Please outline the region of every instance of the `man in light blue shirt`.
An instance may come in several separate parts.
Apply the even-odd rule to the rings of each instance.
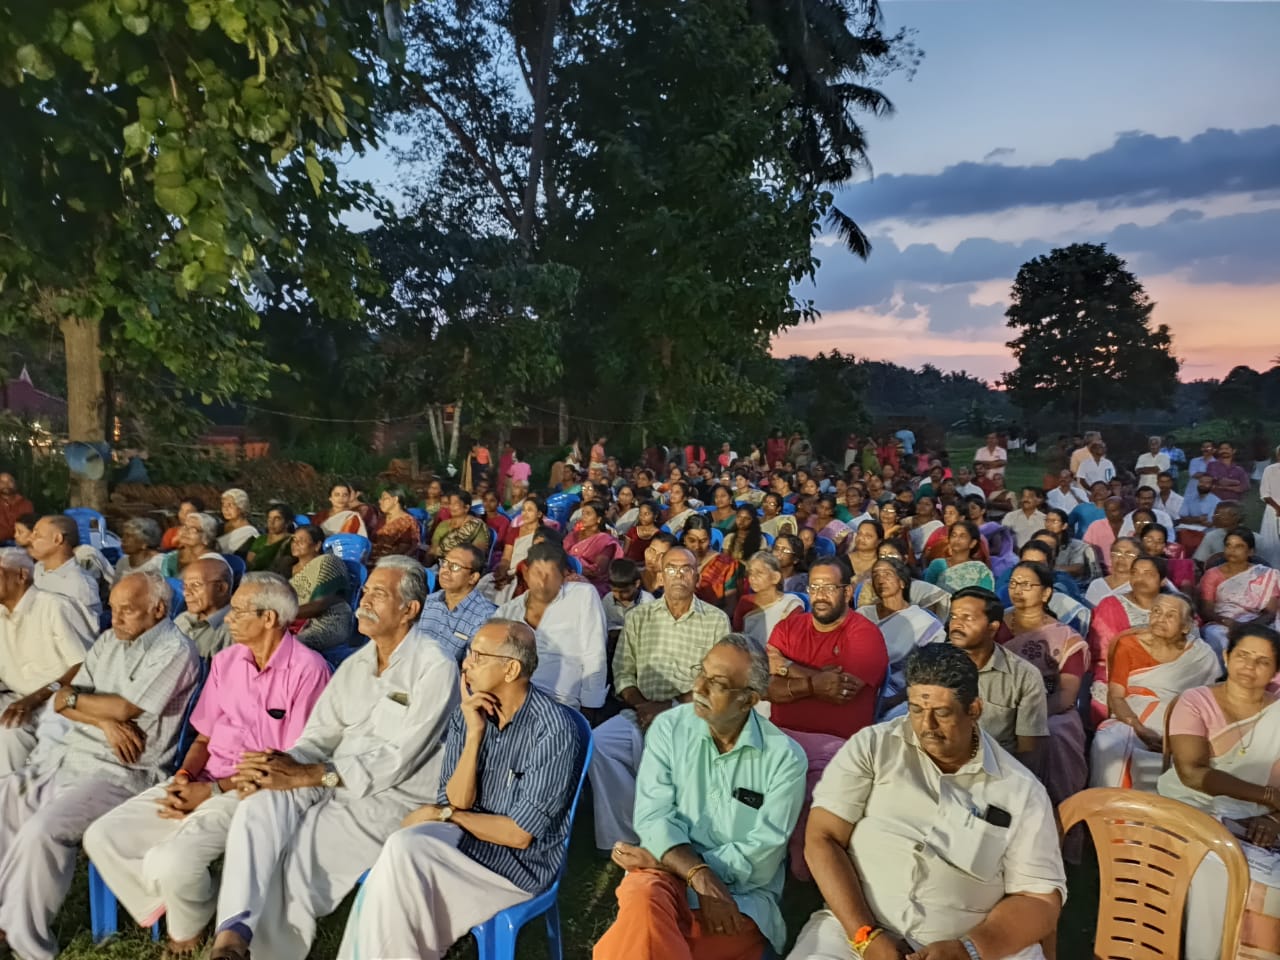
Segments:
[[[913,431],[905,426],[894,433],[895,438],[902,442],[904,455],[910,456],[914,454],[914,449],[916,442],[916,437]]]
[[[1184,495],[1177,522],[1179,529],[1206,530],[1211,523],[1217,506],[1222,500],[1212,491],[1214,482],[1213,477],[1202,471],[1195,479],[1195,484],[1189,488]]]
[[[787,845],[804,803],[807,762],[799,746],[753,709],[767,689],[769,673],[766,655],[750,638],[732,633],[711,648],[695,672],[691,702],[661,713],[649,728],[637,781],[634,827],[641,845],[616,844],[611,857],[628,872],[617,892],[620,909],[616,921],[594,948],[593,960],[659,960],[697,952],[694,942],[713,936],[719,956],[759,957],[767,943],[780,952],[787,937],[779,906]]]

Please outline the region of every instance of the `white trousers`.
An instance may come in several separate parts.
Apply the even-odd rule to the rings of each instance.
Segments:
[[[332,913],[376,860],[383,845],[415,804],[398,794],[386,793],[347,801],[329,789],[313,787],[289,791],[262,791],[239,802],[229,827],[217,908],[218,930],[232,929],[251,938],[253,955],[271,960],[305,960],[314,937],[316,918]]]
[[[398,831],[388,839],[360,893],[348,919],[338,957],[345,960],[438,960],[472,928],[503,910],[529,899],[531,895],[456,849],[463,832],[458,827],[445,823],[429,823]]]
[[[599,850],[608,851],[619,841],[636,844],[639,840],[634,831],[633,820],[637,774],[644,743],[643,735],[635,721],[635,712],[625,710],[592,730],[593,752],[588,773],[592,789],[596,845]]]
[[[134,792],[125,786],[90,778],[60,783],[58,773],[27,769],[0,779],[0,924],[14,953],[28,960],[53,960],[58,954],[58,944],[51,925],[71,885],[83,831],[97,818],[126,799]]]
[[[848,960],[851,954],[847,933],[831,911],[823,909],[813,914],[802,929],[791,952],[787,956],[787,960]],[[992,960],[1045,960],[1041,945],[1035,944],[1012,955]],[[918,949],[922,944],[911,943],[912,947]]]
[[[223,854],[228,830],[239,801],[234,791],[211,797],[182,819],[160,818],[158,802],[166,793],[164,784],[145,790],[95,821],[84,834],[84,848],[106,883],[139,926],[151,926],[163,913],[170,938],[185,941],[196,937],[212,920],[217,902],[217,889],[208,867]]]

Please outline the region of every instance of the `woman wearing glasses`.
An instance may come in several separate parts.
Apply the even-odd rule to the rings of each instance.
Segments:
[[[1141,555],[1131,561],[1129,591],[1117,593],[1102,600],[1094,609],[1087,637],[1094,674],[1092,689],[1092,714],[1096,724],[1108,717],[1107,683],[1111,647],[1116,637],[1125,631],[1148,626],[1153,604],[1161,592],[1166,573],[1164,559]]]
[[[1095,608],[1107,597],[1129,592],[1130,586],[1130,575],[1134,561],[1143,553],[1142,544],[1134,537],[1120,537],[1113,543],[1110,553],[1110,572],[1091,581],[1085,593],[1085,600]]]

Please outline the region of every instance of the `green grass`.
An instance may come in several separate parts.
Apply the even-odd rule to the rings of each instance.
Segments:
[[[558,894],[566,960],[589,960],[592,946],[612,922],[617,907],[613,892],[622,875],[619,868],[596,857],[589,803],[581,807],[571,843],[568,866]],[[86,864],[82,860],[72,889],[54,927],[65,947],[61,957],[68,960],[158,960],[162,952],[144,932],[130,926],[120,936],[96,948],[90,938]],[[1090,956],[1097,901],[1097,875],[1091,859],[1080,867],[1068,868],[1070,895],[1059,926],[1059,955],[1063,959]],[[799,931],[810,914],[821,906],[821,898],[815,885],[789,879],[783,895],[783,913],[792,939]],[[336,955],[350,903],[351,897],[340,909],[320,923],[315,944],[310,955],[315,960],[329,960]],[[523,930],[516,953],[519,960],[547,960],[545,927],[537,921]],[[476,960],[475,943],[468,937],[451,951],[449,960]],[[121,910],[122,926],[130,923],[128,916]]]

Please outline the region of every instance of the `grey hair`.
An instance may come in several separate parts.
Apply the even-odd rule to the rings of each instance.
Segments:
[[[399,590],[401,602],[406,606],[413,602],[424,604],[427,594],[427,583],[424,568],[416,561],[409,557],[400,555],[389,555],[379,560],[373,570],[384,569],[400,571]]]
[[[535,633],[526,623],[506,618],[491,618],[483,626],[497,625],[503,627],[505,633],[504,638],[495,652],[497,655],[510,657],[520,664],[522,677],[528,679],[536,672],[539,662]]]
[[[0,567],[11,569],[25,570],[28,575],[28,580],[32,579],[34,571],[34,562],[26,550],[18,547],[0,548]]]
[[[297,617],[299,603],[298,598],[293,588],[285,578],[274,572],[259,571],[245,574],[241,579],[240,590],[250,587],[257,587],[257,593],[254,599],[254,606],[260,611],[271,611],[276,614],[278,626],[286,629]]]
[[[203,543],[207,546],[211,546],[215,544],[218,536],[218,522],[209,514],[197,511],[188,515],[188,519],[194,517],[200,528],[203,539]]]
[[[1193,604],[1186,594],[1180,591],[1162,591],[1153,599],[1157,600],[1165,598],[1177,601],[1181,610],[1182,618],[1182,625],[1185,631],[1189,631],[1194,622],[1193,613]]]
[[[905,672],[906,686],[920,685],[945,687],[953,692],[962,706],[967,710],[979,697],[979,682],[978,669],[965,651],[948,643],[932,643],[916,649],[907,657]]]
[[[776,557],[768,550],[760,550],[749,558],[747,562],[748,567],[753,563],[758,563],[763,565],[771,571],[781,576],[781,567]],[[781,581],[778,586],[781,588]]]
[[[763,699],[767,693],[770,676],[768,660],[764,646],[755,639],[743,633],[729,633],[716,642],[715,646],[727,646],[743,652],[750,658],[750,665],[748,679],[748,687]]]
[[[128,520],[122,525],[123,532],[130,533],[142,540],[149,549],[156,549],[161,543],[162,535],[159,525],[155,520],[144,517],[136,517]]]
[[[130,573],[124,579],[128,579],[136,577],[141,578],[145,581],[147,590],[147,600],[151,607],[161,603],[168,611],[172,597],[172,590],[165,577],[151,570]]]
[[[221,499],[230,499],[244,515],[248,515],[250,508],[250,499],[247,493],[241,488],[230,488],[222,492]]]

